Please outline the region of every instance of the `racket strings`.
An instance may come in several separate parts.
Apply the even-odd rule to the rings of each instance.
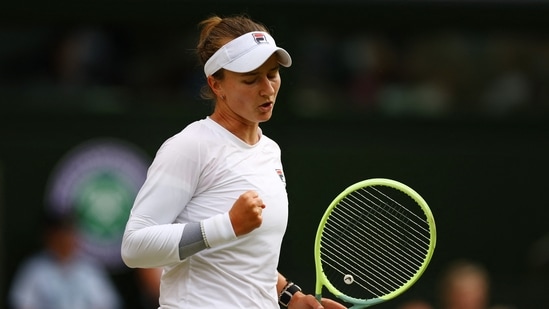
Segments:
[[[430,233],[428,224],[425,217],[421,217],[413,212],[408,208],[398,203],[388,196],[384,194],[373,186],[371,189],[380,194],[385,198],[392,202],[392,204],[386,203],[377,196],[364,189],[356,192],[360,197],[360,199],[352,199],[357,196],[349,196],[349,199],[341,201],[344,203],[351,202],[347,206],[351,207],[355,211],[362,211],[362,202],[367,201],[370,203],[365,205],[375,205],[375,201],[370,200],[365,196],[361,195],[361,191],[366,191],[380,203],[377,207],[371,207],[371,213],[375,213],[392,224],[383,224],[379,218],[373,218],[376,220],[368,220],[364,221],[376,226],[381,230],[385,230],[395,244],[402,244],[413,245],[409,249],[417,249],[418,255],[417,254],[418,262],[422,262],[426,252],[421,248],[428,248],[430,243],[429,239]],[[401,241],[406,238],[409,241]],[[370,230],[375,233],[375,229]]]
[[[327,276],[338,289],[348,295],[361,295],[361,298],[379,297],[387,294],[397,289],[409,281],[422,265],[429,250],[429,226],[423,213],[410,210],[413,209],[421,210],[414,200],[403,193],[398,195],[398,202],[394,192],[390,192],[391,197],[377,188],[369,187],[352,192],[340,201],[330,214],[324,228],[321,241],[321,259]],[[353,280],[352,284],[346,283],[342,279],[347,275],[352,275]],[[364,296],[364,291],[370,294]]]
[[[405,218],[408,222],[414,224],[417,228],[422,229],[425,233],[430,233],[428,224],[426,224],[426,219],[425,215],[422,211],[421,214],[423,215],[419,215],[411,210],[411,208],[407,208],[400,204],[392,198],[377,188],[372,186],[370,191],[363,187],[360,191],[356,191],[356,194],[360,195],[364,192],[368,194],[373,198],[377,199],[381,203],[387,203],[384,201],[391,201],[393,206],[393,210],[397,213],[401,213],[401,218]],[[416,207],[412,209],[419,210],[420,208]],[[410,220],[410,216],[412,216],[414,220]],[[367,198],[363,196],[364,199],[368,200]],[[413,199],[409,198],[410,202]],[[395,188],[391,190],[396,190]],[[377,193],[377,195],[373,193]]]

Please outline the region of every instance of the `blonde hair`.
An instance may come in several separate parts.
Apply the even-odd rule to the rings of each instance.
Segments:
[[[245,15],[238,15],[224,18],[214,15],[200,22],[197,26],[201,29],[196,51],[200,64],[204,66],[208,59],[219,49],[228,42],[246,33],[254,31],[261,31],[268,32],[268,29],[262,24],[254,21]],[[209,100],[215,100],[216,96],[207,84],[201,88],[201,98]],[[223,69],[212,75],[219,79],[223,79]]]

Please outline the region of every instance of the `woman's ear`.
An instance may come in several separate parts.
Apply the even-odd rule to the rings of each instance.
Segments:
[[[211,75],[207,77],[207,82],[209,86],[217,97],[224,97],[221,93],[221,86],[219,80],[218,80]]]

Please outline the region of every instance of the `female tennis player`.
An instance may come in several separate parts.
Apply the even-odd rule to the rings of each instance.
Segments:
[[[163,267],[160,288],[160,308],[238,308],[277,309],[280,305],[293,309],[310,308],[343,309],[343,305],[325,298],[319,303],[312,294],[302,293],[299,287],[285,278],[277,269],[282,240],[286,229],[288,217],[288,202],[280,148],[275,142],[263,134],[258,124],[270,120],[281,83],[280,66],[289,67],[292,61],[287,51],[277,46],[265,26],[243,16],[224,18],[215,16],[200,22],[201,30],[197,50],[207,81],[202,93],[203,97],[216,102],[212,114],[189,125],[161,146],[148,172],[147,178],[136,199],[125,230],[122,246],[122,258],[128,266],[140,268]]]

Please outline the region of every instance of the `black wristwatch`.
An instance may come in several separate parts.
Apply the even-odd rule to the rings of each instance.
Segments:
[[[290,301],[294,294],[301,290],[301,288],[292,282],[288,282],[284,288],[283,289],[279,297],[279,304],[283,306],[285,308],[287,308]]]

